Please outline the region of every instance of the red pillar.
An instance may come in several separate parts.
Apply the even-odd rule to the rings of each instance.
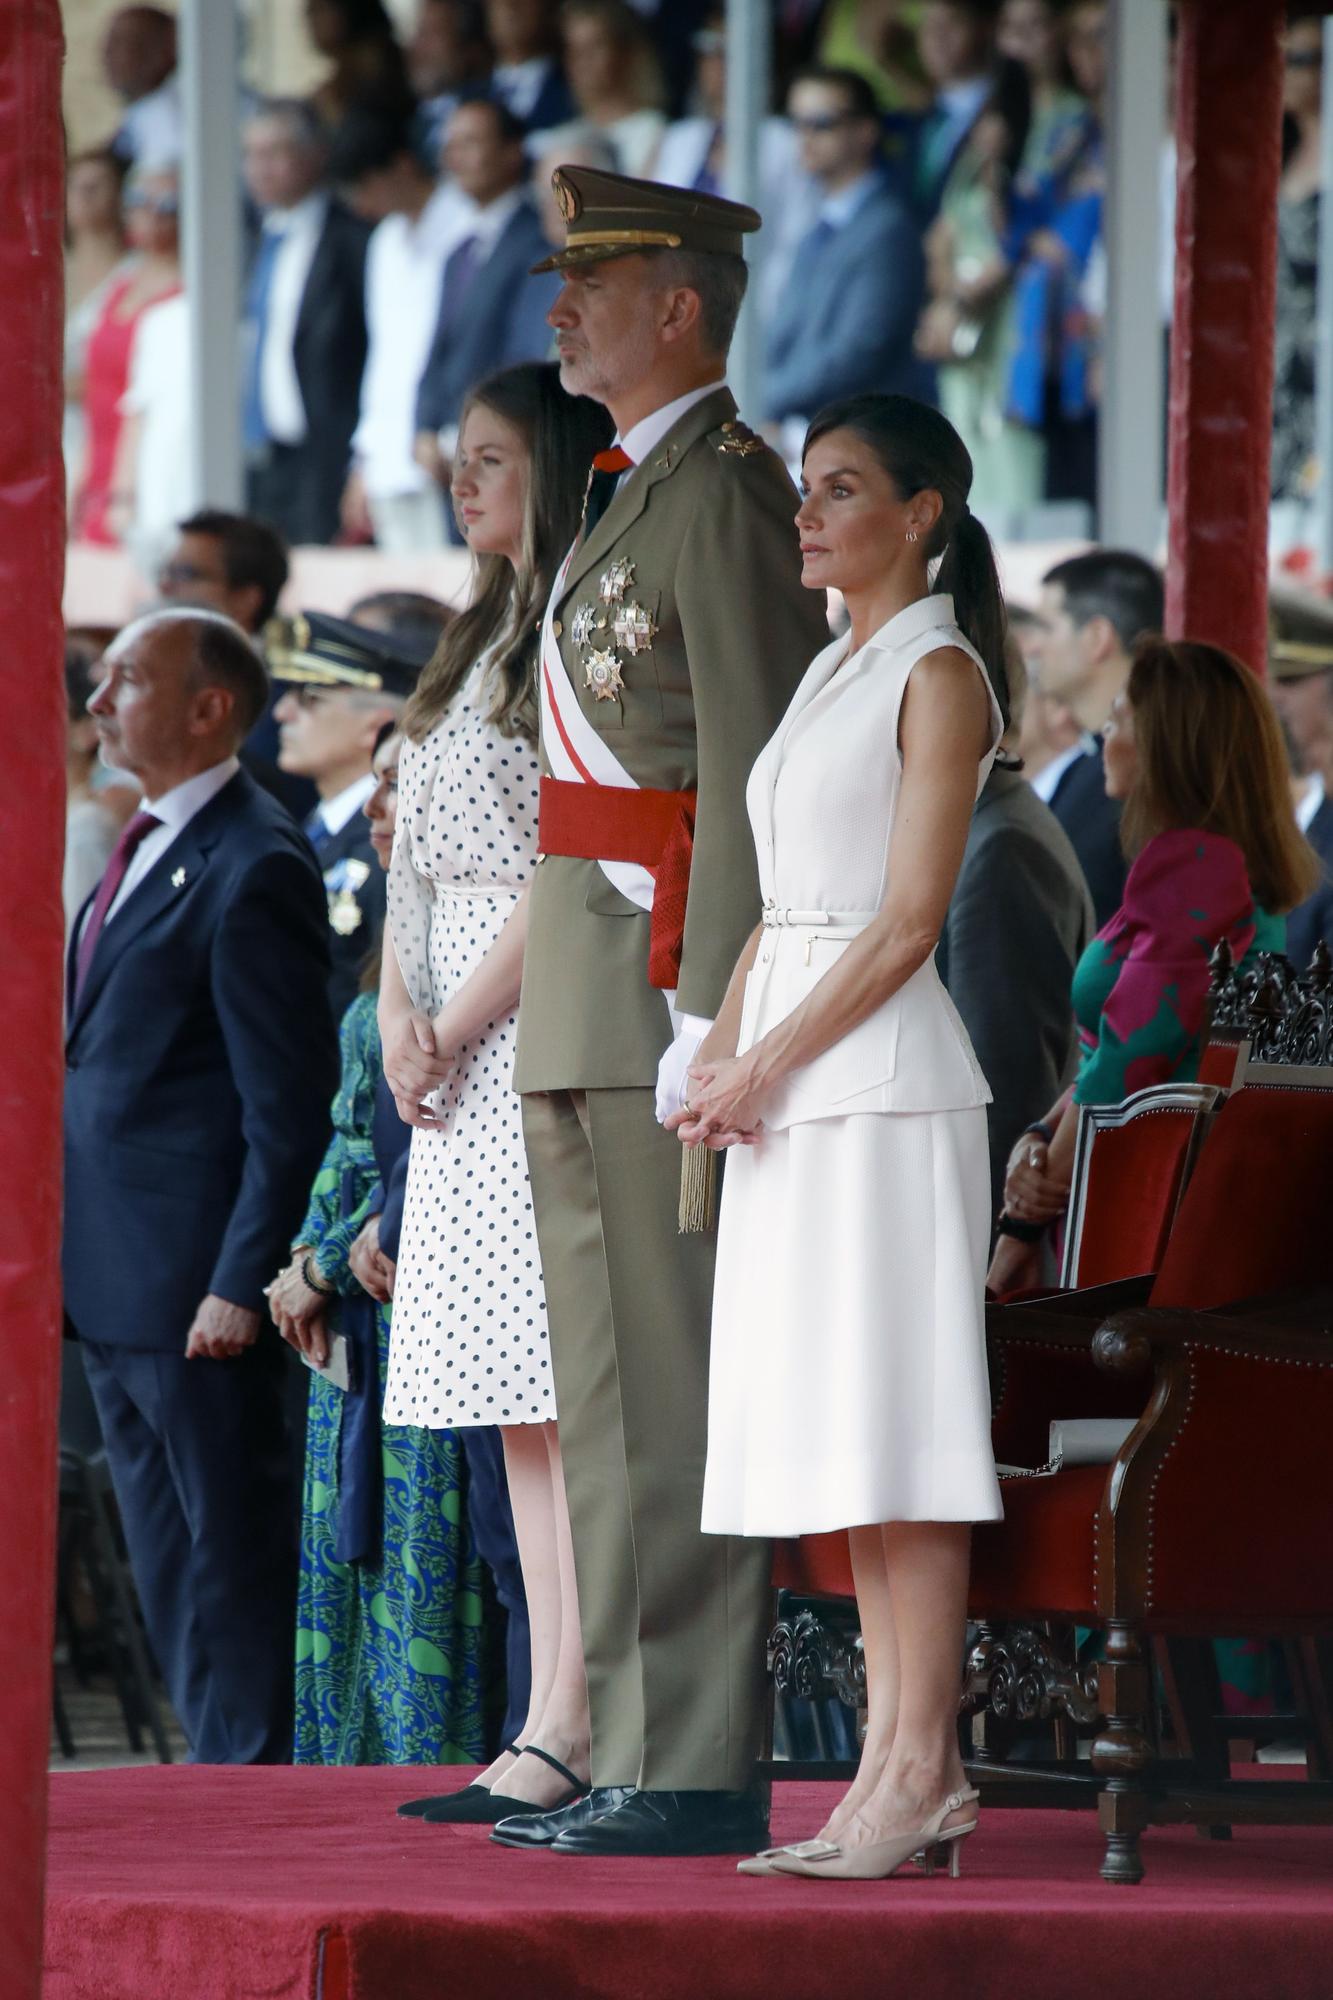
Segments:
[[[0,790],[0,1158],[5,1179],[0,1224],[0,1716],[0,2000],[36,2000],[40,1985],[47,1767],[49,1745],[59,1343],[63,925],[60,884],[64,831],[64,706],[60,609],[64,540],[61,410],[63,159],[60,88],[63,45],[58,0],[28,0],[0,8],[0,378],[0,592],[5,622],[0,658],[5,778]]]
[[[1167,634],[1223,645],[1263,673],[1266,647],[1266,583],[1276,276],[1276,211],[1280,161],[1284,0],[1184,0],[1180,8],[1176,121],[1178,147],[1177,252],[1169,415]]]

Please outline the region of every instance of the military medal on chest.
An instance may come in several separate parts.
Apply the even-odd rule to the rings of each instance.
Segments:
[[[651,609],[626,594],[634,587],[636,563],[626,557],[613,561],[598,579],[596,600],[581,602],[572,613],[569,635],[584,672],[584,687],[599,701],[618,699],[625,687],[622,653],[632,658],[651,649],[658,628]]]

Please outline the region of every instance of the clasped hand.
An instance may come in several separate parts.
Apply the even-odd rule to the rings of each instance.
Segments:
[[[1049,1148],[1040,1135],[1029,1133],[1021,1136],[1008,1161],[1004,1189],[1004,1209],[1007,1214],[1024,1222],[1047,1223],[1063,1213],[1069,1198],[1069,1187],[1049,1174]]]
[[[693,1066],[687,1071],[686,1103],[662,1122],[688,1149],[702,1145],[719,1152],[735,1145],[754,1145],[763,1129],[759,1109],[759,1096],[749,1055],[704,1061]]]
[[[384,1072],[402,1120],[412,1126],[431,1127],[440,1124],[439,1114],[423,1102],[441,1086],[456,1065],[454,1055],[440,1052],[430,1016],[413,1008],[392,1028],[383,1045]]]

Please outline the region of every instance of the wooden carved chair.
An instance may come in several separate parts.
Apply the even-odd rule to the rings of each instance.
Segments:
[[[1124,1282],[998,1308],[989,1313],[997,1459],[1036,1468],[1045,1462],[1051,1420],[1100,1414],[1134,1421],[1111,1465],[1077,1465],[1005,1483],[1006,1520],[977,1530],[970,1607],[978,1628],[962,1701],[1003,1725],[971,1768],[993,1803],[1096,1805],[1107,1842],[1102,1874],[1119,1883],[1141,1879],[1140,1833],[1151,1824],[1184,1820],[1212,1829],[1247,1820],[1333,1821],[1333,1728],[1327,1698],[1333,1667],[1333,1490],[1325,1470],[1333,1412],[1333,1256],[1326,1223],[1333,1197],[1333,980],[1318,961],[1302,979],[1271,967],[1249,998],[1236,1089],[1212,1119],[1154,1279],[1130,1300]],[[1310,1729],[1310,1782],[1231,1782],[1215,1718],[1187,1700],[1169,1758],[1158,1727],[1150,1654],[1155,1640],[1183,1649],[1221,1635],[1287,1639]],[[1005,1766],[1002,1727],[1016,1713],[1064,1716],[1068,1728],[1092,1729],[1091,1762]],[[814,1538],[788,1551],[780,1575],[811,1590],[850,1590],[844,1538]],[[1097,1669],[1076,1664],[1062,1640],[1075,1624],[1105,1632],[1105,1659]]]

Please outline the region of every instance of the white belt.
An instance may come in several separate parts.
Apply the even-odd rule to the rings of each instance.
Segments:
[[[871,922],[879,913],[875,911],[838,912],[823,910],[804,910],[767,904],[762,909],[762,924],[770,928],[825,928],[852,929],[862,927]]]

